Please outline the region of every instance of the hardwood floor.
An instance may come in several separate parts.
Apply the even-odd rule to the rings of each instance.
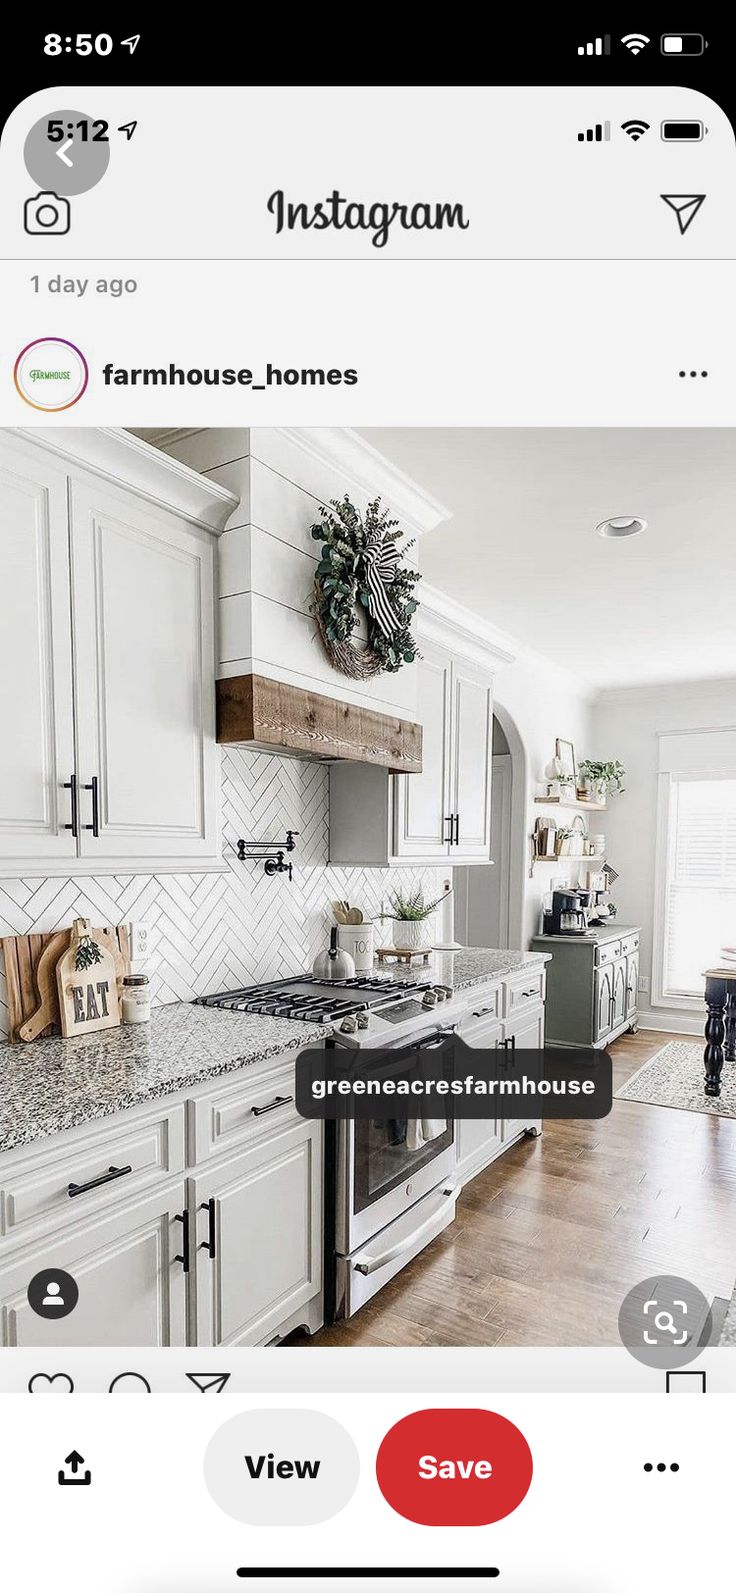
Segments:
[[[685,1275],[709,1297],[731,1298],[736,1270],[736,1120],[615,1100],[610,1116],[600,1121],[550,1123],[539,1139],[524,1139],[464,1188],[455,1222],[351,1320],[292,1342],[317,1346],[618,1345],[617,1316],[622,1297],[633,1284],[658,1272]],[[693,1038],[641,1031],[612,1045],[615,1090],[671,1038]]]

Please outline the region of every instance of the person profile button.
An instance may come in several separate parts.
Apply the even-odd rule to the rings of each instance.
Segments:
[[[76,1307],[79,1296],[78,1286],[74,1278],[68,1273],[60,1269],[50,1268],[34,1275],[29,1284],[27,1294],[29,1304],[34,1313],[48,1321],[59,1320],[69,1315]]]

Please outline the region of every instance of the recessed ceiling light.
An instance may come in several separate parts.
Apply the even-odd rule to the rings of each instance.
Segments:
[[[601,537],[608,538],[622,538],[636,535],[645,530],[648,521],[640,517],[632,516],[615,516],[602,521],[596,526],[596,530]]]

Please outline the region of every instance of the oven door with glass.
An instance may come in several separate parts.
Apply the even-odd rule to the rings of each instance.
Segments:
[[[347,1256],[383,1230],[453,1174],[455,1165],[454,1126],[452,1120],[435,1119],[431,1126],[433,1137],[425,1140],[417,1122],[398,1116],[387,1121],[368,1119],[338,1122],[337,1127],[335,1242],[338,1255]],[[386,1067],[396,1076],[410,1077],[416,1070],[416,1056],[409,1057],[386,1062]]]

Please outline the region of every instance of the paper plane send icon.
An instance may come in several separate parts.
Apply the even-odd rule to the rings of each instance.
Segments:
[[[221,1393],[232,1375],[229,1373],[201,1374],[187,1373],[187,1377],[201,1393],[211,1392]]]
[[[706,197],[705,194],[680,195],[662,194],[661,197],[664,201],[675,213],[677,220],[680,234],[684,235],[700,209]]]

